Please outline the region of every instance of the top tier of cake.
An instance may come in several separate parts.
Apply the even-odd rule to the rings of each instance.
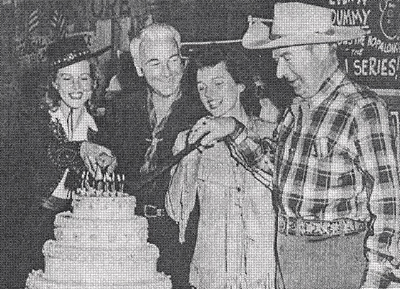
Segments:
[[[74,218],[83,219],[133,219],[135,215],[136,200],[134,196],[131,196],[125,193],[119,193],[115,196],[82,196],[78,194],[74,195],[72,204],[73,208],[73,212]]]

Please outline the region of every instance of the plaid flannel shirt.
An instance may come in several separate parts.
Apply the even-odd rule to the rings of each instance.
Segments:
[[[340,70],[336,70],[324,83],[319,91],[310,101],[301,103],[295,100],[293,105],[286,112],[276,131],[276,150],[274,160],[274,173],[273,184],[279,213],[291,217],[330,221],[342,218],[347,218],[369,222],[370,233],[365,244],[369,262],[364,288],[384,288],[388,277],[399,263],[399,248],[400,198],[397,157],[394,138],[390,126],[386,105],[375,93],[350,81]],[[261,141],[249,136],[246,130],[231,144],[234,157],[270,186],[269,170],[264,157],[266,152]]]

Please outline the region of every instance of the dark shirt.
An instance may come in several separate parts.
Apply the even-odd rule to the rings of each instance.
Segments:
[[[122,92],[109,102],[106,111],[107,127],[108,133],[111,137],[109,146],[117,157],[118,165],[117,172],[125,174],[126,181],[125,192],[136,196],[138,204],[148,204],[163,208],[165,194],[168,188],[170,176],[169,169],[164,173],[138,191],[135,191],[134,187],[130,185],[130,182],[138,182],[144,176],[139,172],[145,161],[145,155],[151,143],[153,129],[150,123],[150,119],[147,100],[148,94],[148,88],[142,80],[133,92]],[[161,139],[157,145],[153,161],[156,168],[163,164],[172,157],[172,148],[175,142],[178,133],[187,129],[194,125],[196,121],[206,114],[205,110],[196,93],[190,93],[188,86],[182,86],[182,96],[174,102],[169,116],[162,130],[158,133],[157,138]]]

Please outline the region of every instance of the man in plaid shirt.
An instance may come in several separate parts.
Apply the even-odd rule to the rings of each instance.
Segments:
[[[273,48],[273,57],[277,63],[277,77],[286,79],[298,96],[287,110],[277,128],[274,138],[276,148],[272,164],[268,156],[271,146],[267,140],[248,134],[245,126],[232,118],[201,119],[193,128],[189,139],[191,143],[208,133],[202,140],[202,145],[209,145],[222,138],[230,145],[234,157],[268,186],[273,186],[275,205],[277,213],[277,248],[281,273],[277,277],[278,288],[387,288],[391,286],[400,287],[395,275],[400,263],[399,252],[400,197],[397,158],[393,136],[391,132],[386,104],[372,91],[351,81],[339,67],[336,51],[338,41],[358,38],[364,35],[364,31],[356,27],[336,27],[331,24],[331,13],[329,9],[298,3],[277,3],[271,33],[266,25],[260,22],[252,24],[243,39],[243,45],[249,49]]]

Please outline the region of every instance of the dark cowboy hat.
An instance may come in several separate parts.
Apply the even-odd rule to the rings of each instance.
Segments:
[[[111,45],[101,49],[95,52],[91,52],[87,45],[83,35],[77,35],[75,36],[69,37],[53,42],[49,44],[47,50],[47,54],[50,66],[54,69],[59,69],[83,60],[84,60],[101,55],[112,47]]]

